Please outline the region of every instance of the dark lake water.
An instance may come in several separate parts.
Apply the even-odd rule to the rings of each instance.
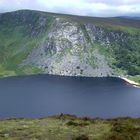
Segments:
[[[63,113],[76,114],[74,115],[81,116],[98,117],[105,118],[123,116],[140,117],[140,89],[132,87],[122,80],[117,78],[95,78],[73,77],[65,77],[46,75],[38,75],[36,76],[32,76],[14,77],[4,78],[0,79],[0,118],[19,117],[35,118],[40,117],[46,117],[52,115]]]

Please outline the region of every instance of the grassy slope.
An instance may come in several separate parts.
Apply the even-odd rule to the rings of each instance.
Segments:
[[[3,140],[15,140],[24,139],[28,140],[31,139],[46,140],[44,139],[53,140],[139,140],[140,138],[140,119],[122,118],[112,119],[106,120],[100,119],[78,118],[74,116],[66,115],[61,115],[59,116],[55,116],[42,119],[19,119],[1,120],[0,123],[0,139]]]
[[[19,65],[27,56],[32,49],[33,48],[38,45],[39,42],[41,41],[42,37],[46,35],[47,29],[50,25],[53,19],[53,18],[40,12],[41,13],[36,12],[26,11],[25,13],[26,15],[23,14],[22,11],[18,11],[20,12],[18,16],[16,12],[14,13],[7,13],[2,16],[0,20],[0,67],[0,76],[19,75],[26,74],[30,74],[37,73],[41,72],[41,70],[33,66],[28,66],[20,68]],[[38,25],[37,21],[39,20],[40,16],[44,16],[45,17],[47,16],[48,21],[45,26],[45,32],[39,30],[41,30],[42,29],[37,29],[39,25]],[[25,17],[25,22],[24,20]],[[34,33],[35,35],[32,34]]]

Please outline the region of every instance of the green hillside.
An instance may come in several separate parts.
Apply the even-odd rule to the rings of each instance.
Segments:
[[[42,71],[38,68],[33,66],[27,66],[23,68],[20,68],[19,65],[23,59],[25,59],[29,53],[38,43],[41,37],[43,37],[44,33],[43,31],[39,29],[39,25],[38,21],[40,16],[42,13],[35,12],[29,11],[17,11],[19,12],[8,13],[2,14],[0,17],[0,76],[11,75],[29,74],[41,72]],[[47,16],[48,21],[45,26],[46,30],[50,25],[52,20],[52,17],[45,15],[45,17]]]

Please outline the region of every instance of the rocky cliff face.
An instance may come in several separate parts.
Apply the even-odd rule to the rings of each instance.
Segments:
[[[53,25],[49,31],[47,35],[36,48],[34,48],[27,58],[23,61],[23,65],[27,64],[32,63],[44,70],[46,72],[50,74],[66,75],[75,76],[79,75],[82,76],[103,76],[112,75],[113,70],[112,69],[104,56],[99,52],[98,48],[94,47],[94,43],[96,39],[97,35],[94,35],[94,28],[91,33],[85,30],[91,30],[92,28],[87,25],[81,25],[73,21],[71,22],[66,20],[62,18],[55,18]],[[96,27],[91,26],[96,29]]]
[[[140,41],[139,30],[137,26],[140,26],[137,22],[136,26],[131,23],[131,29],[129,24],[126,26],[123,25],[125,21],[121,23],[120,20],[115,26],[115,20],[117,21],[117,19],[108,19],[109,23],[106,19],[90,18],[85,19],[81,17],[77,17],[64,15],[49,14],[34,12],[27,11],[21,12],[12,13],[15,17],[17,23],[16,28],[20,26],[24,23],[23,27],[26,27],[24,31],[25,31],[31,40],[36,40],[36,42],[21,61],[18,65],[19,68],[30,66],[36,67],[40,69],[45,73],[61,75],[78,76],[91,76],[96,77],[120,75],[118,71],[122,71],[127,73],[127,69],[122,66],[118,66],[121,62],[116,59],[118,59],[117,50],[123,48],[127,50],[133,49],[128,47],[137,41],[139,43],[135,44],[137,50]],[[0,21],[5,21],[1,17]],[[34,17],[34,21],[32,18],[32,21],[30,17]],[[23,48],[23,45],[19,46],[19,47]],[[138,68],[140,66],[135,66]],[[15,32],[15,26],[14,29]]]

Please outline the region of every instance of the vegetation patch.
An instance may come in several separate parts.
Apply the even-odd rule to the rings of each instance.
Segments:
[[[140,119],[134,119],[126,117],[126,118],[103,119],[99,119],[99,118],[95,119],[87,118],[79,118],[73,115],[65,114],[60,114],[62,115],[58,115],[46,118],[38,119],[14,119],[0,120],[0,139],[5,140],[15,140],[24,139],[31,140],[35,139],[42,140],[50,139],[57,140],[139,140],[140,138]]]

